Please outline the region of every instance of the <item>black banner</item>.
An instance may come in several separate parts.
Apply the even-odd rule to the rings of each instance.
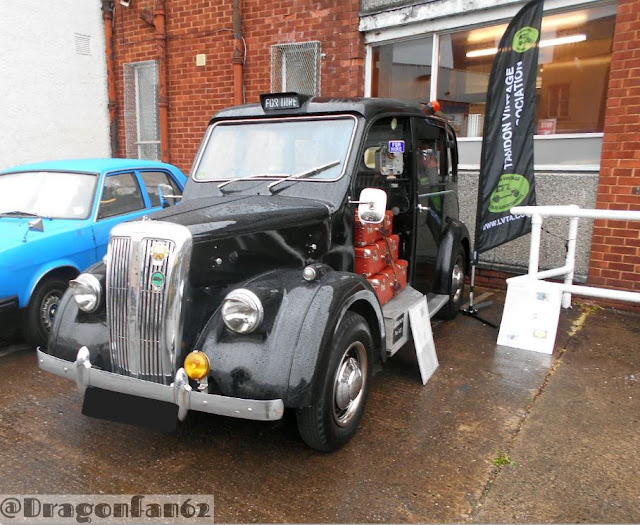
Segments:
[[[474,255],[474,262],[477,262],[478,254],[514,239],[531,231],[531,221],[528,217],[510,215],[509,210],[515,206],[535,205],[534,155],[533,139],[536,113],[536,82],[538,62],[538,51],[544,0],[532,0],[519,11],[510,23],[501,40],[491,71],[487,96],[480,169]]]

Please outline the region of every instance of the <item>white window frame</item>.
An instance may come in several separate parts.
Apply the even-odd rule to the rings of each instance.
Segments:
[[[365,96],[372,96],[373,59],[375,47],[429,36],[433,38],[432,49],[430,99],[434,101],[437,97],[437,84],[438,80],[440,35],[509,22],[521,8],[523,4],[522,0],[463,0],[457,2],[449,2],[445,0],[436,0],[422,5],[394,9],[390,11],[362,15],[360,21],[360,31],[364,32],[365,50]],[[601,151],[604,133],[600,132],[594,133],[537,135],[533,138],[537,149],[544,149],[546,141],[571,140],[573,144],[584,144],[583,148],[590,151]],[[544,0],[544,13],[555,14],[559,12],[612,5],[617,5],[616,0]],[[546,171],[600,171],[600,154],[596,162],[571,164],[571,160],[564,164],[554,159],[534,167]],[[473,159],[463,169],[479,169],[479,146],[482,142],[482,137],[462,137],[457,139],[461,146],[461,154],[464,154],[465,143],[471,145],[472,159],[477,156],[477,164]],[[461,4],[468,4],[472,10],[461,12]]]

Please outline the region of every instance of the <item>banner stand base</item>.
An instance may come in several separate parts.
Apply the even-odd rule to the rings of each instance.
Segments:
[[[491,306],[494,301],[485,301],[474,305],[475,281],[476,260],[475,262],[476,253],[474,255],[474,259],[472,262],[469,302],[467,308],[461,308],[460,313],[474,318],[481,322],[494,328],[494,329],[498,329],[500,326],[483,318],[478,315],[478,310]],[[480,298],[485,295],[482,293]]]
[[[493,304],[493,301],[488,301],[485,303],[480,303],[476,305],[476,306],[472,308],[470,307],[466,309],[461,309],[459,312],[470,317],[472,317],[484,324],[488,325],[495,329],[499,329],[499,325],[487,320],[483,318],[478,315],[478,309],[485,308]]]

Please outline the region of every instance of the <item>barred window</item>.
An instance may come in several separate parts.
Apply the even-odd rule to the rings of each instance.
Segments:
[[[143,62],[124,64],[125,98],[125,118],[126,152],[127,157],[140,159],[159,160],[161,156],[158,99],[158,66],[157,61],[145,61]]]
[[[272,45],[271,50],[271,92],[296,92],[311,95],[320,95],[321,88],[320,84],[321,44],[318,40],[313,42]]]

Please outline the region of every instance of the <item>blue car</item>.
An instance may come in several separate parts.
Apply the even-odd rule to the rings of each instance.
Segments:
[[[23,332],[26,339],[36,345],[45,345],[52,325],[58,304],[70,281],[106,254],[111,227],[124,221],[139,218],[172,202],[183,193],[186,176],[176,167],[165,163],[132,159],[113,159],[107,158],[54,161],[25,165],[0,172],[0,313],[22,309]]]

